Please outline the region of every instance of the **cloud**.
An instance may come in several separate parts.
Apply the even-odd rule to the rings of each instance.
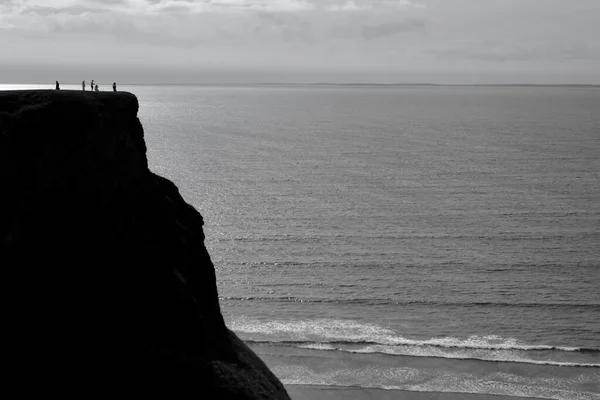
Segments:
[[[182,11],[198,13],[203,12],[302,12],[318,10],[331,11],[372,10],[423,8],[424,4],[416,1],[402,0],[270,0],[17,0],[5,0],[0,3],[0,8],[21,11],[34,8],[43,8],[52,9],[57,11],[82,8],[100,9],[141,14],[147,14],[155,12],[178,12]]]
[[[357,5],[354,1],[350,1],[340,4],[334,4],[327,6],[326,10],[336,12],[349,12],[363,10],[366,8],[372,8],[372,5],[361,6]]]
[[[518,62],[544,61],[567,62],[577,60],[600,60],[600,46],[578,43],[576,42],[523,44],[503,43],[493,43],[485,41],[475,41],[474,43],[466,44],[461,47],[431,51],[432,55],[441,60],[472,60],[495,63]]]
[[[396,1],[386,0],[373,1],[363,0],[348,0],[350,1],[334,2],[325,2],[324,9],[335,12],[373,11],[377,10],[390,9],[400,10],[405,9],[422,9],[426,8],[425,4],[416,1],[402,0],[394,0]]]
[[[600,27],[596,19],[600,12],[600,0],[580,0],[568,2],[561,0],[271,0],[32,0],[0,1],[0,47],[4,50],[0,64],[67,62],[151,64],[191,66],[204,65],[227,66],[327,68],[331,70],[366,68],[399,71],[405,69],[442,71],[449,68],[467,67],[471,70],[495,68],[509,70],[516,63],[527,63],[533,69],[563,68],[567,72],[572,64],[591,71],[599,69]]]
[[[307,11],[312,10],[316,7],[313,3],[305,0],[280,0],[276,1],[268,0],[211,0],[209,4],[216,8],[222,7],[220,8],[226,7],[235,9],[248,10],[271,11],[288,12]]]
[[[390,17],[388,7],[410,9],[415,3],[404,0],[395,2],[367,0],[348,3],[300,0],[115,0],[108,1],[92,0],[81,1],[66,0],[22,0],[18,8],[0,18],[0,29],[9,30],[14,35],[30,37],[58,33],[77,33],[90,36],[98,35],[109,36],[131,43],[145,42],[155,45],[171,45],[181,47],[188,47],[211,40],[216,46],[223,40],[229,43],[233,41],[241,42],[253,40],[257,37],[267,42],[288,42],[311,44],[345,38],[352,38],[370,41],[424,27],[424,21],[402,14]],[[343,13],[349,6],[359,9],[360,13]],[[330,7],[338,3],[339,9]]]
[[[278,13],[262,12],[257,14],[256,24],[254,30],[254,34],[262,39],[266,36],[277,39],[282,39],[287,42],[293,42],[314,43],[316,39],[313,30],[313,23],[308,19],[302,18],[297,15],[286,13]]]
[[[408,19],[406,20],[394,21],[378,24],[371,25],[367,24],[362,27],[362,36],[367,40],[374,40],[382,37],[395,35],[403,32],[417,30],[425,27],[425,23],[423,20],[413,19]]]
[[[34,5],[22,9],[21,14],[35,14],[43,16],[62,14],[71,15],[79,15],[87,13],[98,13],[111,12],[108,9],[84,6],[77,5],[60,8],[52,7],[40,6]]]

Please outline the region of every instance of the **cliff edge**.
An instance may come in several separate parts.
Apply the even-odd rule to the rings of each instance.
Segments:
[[[9,382],[23,393],[57,393],[85,398],[98,393],[145,395],[165,390],[173,397],[179,391],[188,397],[223,399],[290,399],[279,381],[247,346],[226,328],[219,307],[214,267],[204,244],[202,216],[182,199],[175,184],[149,171],[142,126],[137,116],[138,99],[130,93],[59,91],[0,91],[0,268],[2,272],[4,359],[3,382]]]

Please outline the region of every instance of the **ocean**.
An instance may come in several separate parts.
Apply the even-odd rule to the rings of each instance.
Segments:
[[[600,399],[600,89],[557,87],[404,87],[297,85],[250,85],[242,86],[121,86],[138,96],[151,170],[174,181],[187,201],[199,209],[205,220],[206,244],[216,268],[221,309],[229,327],[245,340],[287,387],[383,389],[400,397],[410,392],[498,395],[547,399]]]

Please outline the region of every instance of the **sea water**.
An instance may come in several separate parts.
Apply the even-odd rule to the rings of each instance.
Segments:
[[[292,86],[201,87],[132,87],[140,100],[140,117],[145,127],[151,169],[176,181],[183,194],[205,217],[208,249],[216,266],[221,307],[227,322],[261,356],[284,383],[510,395],[558,399],[599,399],[600,387],[600,90],[583,88],[363,87]]]
[[[600,88],[305,86],[120,86],[138,96],[151,170],[175,181],[185,199],[198,209],[205,219],[206,243],[216,268],[221,308],[228,325],[260,355],[284,384],[377,388],[389,390],[497,394],[550,399],[600,399]]]

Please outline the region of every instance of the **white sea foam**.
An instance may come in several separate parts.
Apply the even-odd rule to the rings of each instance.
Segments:
[[[404,345],[449,348],[461,348],[487,350],[556,350],[566,352],[579,352],[580,348],[563,346],[535,345],[525,343],[514,338],[505,338],[495,335],[480,336],[474,335],[465,338],[447,337],[438,337],[427,339],[419,339],[405,338],[392,330],[373,324],[368,324],[350,320],[324,319],[291,321],[264,321],[247,318],[238,318],[230,323],[230,328],[239,333],[250,334],[259,334],[277,339],[273,341],[309,341],[331,343],[341,342],[356,343],[363,343],[394,346]]]
[[[339,347],[327,348],[323,350],[335,350],[361,354],[368,354],[379,353],[383,354],[422,357],[435,357],[452,359],[473,360],[499,362],[522,363],[540,365],[546,365],[566,367],[579,367],[600,368],[600,364],[594,363],[586,363],[533,359],[522,355],[519,352],[502,350],[492,351],[479,351],[466,348],[457,351],[449,352],[441,348],[404,346],[400,347],[373,345],[355,349],[346,349]]]
[[[303,348],[317,350],[337,350],[337,348],[331,344],[323,343],[310,343],[306,344],[302,344],[297,347]]]
[[[299,365],[274,365],[273,372],[286,384],[331,386],[338,387],[356,387],[391,390],[399,390],[421,392],[465,393],[495,395],[499,395],[562,400],[568,399],[587,400],[596,400],[600,398],[598,394],[593,392],[578,390],[577,386],[583,382],[591,386],[600,384],[598,376],[577,377],[572,379],[522,378],[513,374],[499,373],[482,376],[473,373],[454,371],[430,370],[404,367],[388,368],[381,366],[374,366],[317,371],[307,366]]]
[[[295,320],[285,321],[281,320],[269,321],[263,321],[255,319],[245,318],[239,318],[232,321],[229,325],[232,330],[241,333],[269,335],[280,337],[290,340],[305,340],[320,339],[317,341],[353,341],[358,342],[365,341],[369,341],[386,344],[391,344],[397,337],[396,333],[392,330],[372,324],[367,324],[349,320],[326,319],[306,320]]]
[[[497,362],[521,363],[565,367],[600,367],[599,363],[587,362],[577,352],[578,348],[528,344],[513,338],[503,338],[497,335],[481,336],[474,335],[466,338],[442,337],[427,339],[416,339],[406,338],[389,329],[372,324],[366,324],[348,320],[323,319],[300,321],[263,321],[246,318],[240,318],[230,324],[233,330],[243,335],[252,335],[251,342],[290,346],[312,350],[329,351],[338,351],[359,354],[380,354],[417,357],[429,357]]]

